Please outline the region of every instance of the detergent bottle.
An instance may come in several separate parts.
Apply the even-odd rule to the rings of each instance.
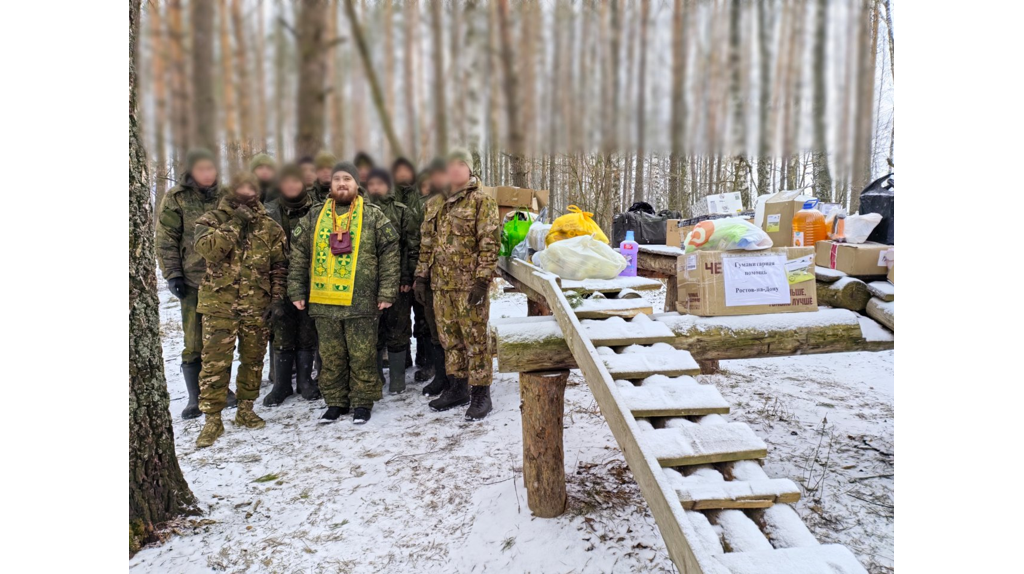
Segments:
[[[805,202],[802,209],[795,214],[792,221],[793,235],[792,246],[797,247],[813,247],[816,242],[827,239],[824,214],[816,208],[818,200],[814,198]]]
[[[634,230],[626,230],[625,240],[620,243],[619,252],[626,260],[627,264],[626,268],[618,276],[636,277],[637,273],[637,257],[639,245],[634,239]]]

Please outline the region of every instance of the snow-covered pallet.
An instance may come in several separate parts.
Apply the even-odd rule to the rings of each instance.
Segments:
[[[641,298],[613,299],[605,299],[586,299],[574,311],[577,317],[581,319],[598,319],[612,317],[618,317],[631,318],[639,314],[645,314],[650,315],[653,311],[652,305],[646,300]]]
[[[713,386],[699,384],[690,375],[697,366],[690,355],[664,344],[678,337],[669,324],[640,313],[629,322],[621,317],[581,321],[564,296],[566,283],[521,260],[499,259],[502,270],[535,297],[543,297],[556,318],[557,328],[537,320],[516,336],[505,333],[505,340],[537,341],[543,327],[560,336],[590,388],[659,527],[671,560],[680,572],[707,574],[788,573],[864,573],[864,569],[846,547],[819,544],[789,504],[799,499],[800,491],[791,480],[768,478],[756,460],[767,455],[766,444],[745,424],[726,420],[728,405]]]

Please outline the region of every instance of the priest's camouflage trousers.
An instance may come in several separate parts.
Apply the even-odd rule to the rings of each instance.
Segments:
[[[374,316],[343,319],[320,317],[315,319],[319,342],[319,349],[322,360],[322,370],[319,376],[319,388],[327,406],[372,408],[374,403],[382,398],[382,388],[376,364],[376,348],[378,317]]]

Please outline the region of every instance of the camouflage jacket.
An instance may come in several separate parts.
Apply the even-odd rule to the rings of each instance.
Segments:
[[[367,201],[364,208],[352,304],[348,306],[308,303],[309,316],[339,319],[374,316],[378,313],[377,306],[379,302],[393,303],[399,295],[401,258],[399,234],[381,209]],[[308,300],[310,289],[311,261],[315,226],[323,206],[318,204],[303,217],[292,231],[287,294],[291,301]]]
[[[401,255],[401,264],[400,285],[412,285],[416,266],[418,261],[420,239],[419,228],[412,210],[396,199],[393,188],[388,195],[382,198],[370,198],[369,201],[381,209],[398,232],[400,237]]]
[[[298,207],[288,207],[283,197],[277,199],[266,204],[265,207],[268,215],[278,223],[282,228],[285,234],[286,254],[290,252],[290,247],[292,231],[301,218],[303,217],[310,211],[314,204],[313,199],[306,193]]]
[[[466,186],[447,197],[441,196],[432,197],[427,201],[421,232],[419,260],[415,275],[430,279],[432,290],[469,290],[477,278],[491,280],[496,267],[499,241],[499,226],[498,209],[495,200],[481,192],[477,179],[473,178]]]
[[[265,206],[279,197],[279,190],[275,181],[267,182],[260,180],[260,200]]]
[[[198,288],[206,269],[205,259],[194,250],[194,233],[197,220],[208,211],[215,208],[223,192],[222,188],[216,187],[217,191],[205,195],[188,175],[185,181],[168,191],[165,195],[159,207],[156,226],[156,252],[164,278],[169,279],[183,277],[189,286]]]
[[[200,314],[222,317],[260,317],[274,299],[283,299],[285,295],[288,259],[285,254],[285,243],[283,230],[266,212],[260,203],[253,210],[257,216],[249,223],[242,223],[233,217],[234,208],[226,197],[218,203],[217,208],[204,214],[196,223],[195,236],[195,249],[206,260],[207,270],[200,287],[197,310]]]
[[[321,184],[318,179],[312,186],[306,189],[307,193],[312,197],[314,204],[319,204],[325,202],[330,193],[330,184]]]
[[[422,223],[423,219],[424,205],[426,198],[421,196],[418,187],[414,184],[402,186],[396,186],[396,197],[398,201],[406,205],[413,213],[417,229]]]

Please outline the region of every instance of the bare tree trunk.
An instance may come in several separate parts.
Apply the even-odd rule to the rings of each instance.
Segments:
[[[687,59],[685,30],[687,19],[688,3],[684,0],[674,0],[674,7],[672,25],[672,54],[671,129],[671,171],[668,202],[668,210],[683,210],[683,183],[685,178],[686,162],[684,154],[684,141],[687,129],[687,108],[685,98],[685,89],[687,70]]]
[[[500,62],[499,53],[499,47],[497,42],[499,25],[498,20],[498,6],[496,2],[491,2],[488,8],[488,60],[489,90],[488,113],[487,117],[489,140],[489,156],[488,183],[495,186],[500,184],[500,168],[501,170],[499,135],[499,100],[501,93],[498,70]]]
[[[395,58],[393,24],[393,0],[384,0],[382,6],[384,45],[384,67],[383,74],[385,113],[390,118],[394,118],[395,104],[395,76],[394,72],[395,64]],[[392,148],[390,155],[397,156]]]
[[[782,157],[786,163],[785,172],[785,184],[788,189],[793,189],[797,187],[799,159],[799,152],[797,148],[800,129],[800,111],[799,100],[802,93],[802,59],[805,29],[804,23],[805,17],[805,6],[804,2],[799,2],[792,9],[791,15],[793,28],[789,38],[786,60],[786,104],[784,110],[783,133],[783,150]]]
[[[325,46],[325,25],[329,4],[320,0],[304,0],[299,10],[298,32],[299,70],[299,81],[297,103],[297,128],[295,150],[297,156],[314,156],[324,144],[325,104],[326,95],[325,82],[327,62],[327,54]]]
[[[415,45],[418,35],[417,30],[419,9],[417,0],[408,0],[404,9],[405,27],[403,69],[403,84],[405,91],[405,99],[406,129],[405,140],[409,142],[410,148],[409,152],[414,162],[418,162],[418,147],[416,137],[417,116],[416,95],[419,84],[414,83],[416,66],[414,59],[416,54]]]
[[[150,198],[146,153],[141,143],[137,118],[137,94],[135,62],[141,13],[139,0],[129,0],[129,58],[129,300],[129,553],[133,554],[152,537],[157,526],[179,515],[195,512],[195,499],[181,471],[176,456],[160,336],[159,301],[156,288],[154,208]]]
[[[742,86],[742,74],[746,68],[742,63],[741,16],[742,2],[731,2],[729,20],[729,45],[730,93],[733,113],[730,132],[730,141],[733,169],[733,191],[740,193],[743,204],[747,207],[753,206],[749,185],[749,166],[745,157],[746,139],[746,116]]]
[[[228,173],[233,173],[238,170],[240,156],[239,131],[236,123],[238,115],[235,100],[234,64],[231,44],[229,7],[228,0],[220,0],[219,34],[221,65],[221,74],[223,82],[222,97],[222,114],[226,155],[226,165]]]
[[[515,59],[512,48],[511,25],[508,0],[498,0],[498,18],[501,43],[501,58],[504,75],[504,90],[507,127],[509,134],[509,149],[511,164],[511,182],[514,187],[528,188],[526,162],[524,157],[525,145],[523,126],[519,119],[518,100],[516,92],[517,85],[517,76],[515,68]]]
[[[859,211],[860,193],[872,179],[871,165],[874,121],[874,99],[875,65],[877,42],[877,20],[874,0],[863,0],[857,17],[860,24],[858,39],[858,50],[857,65],[858,73],[853,158],[852,188],[850,194],[850,213]]]
[[[771,148],[770,136],[772,131],[769,119],[769,111],[771,103],[771,36],[771,24],[769,19],[770,7],[766,6],[771,0],[761,0],[757,2],[758,20],[759,74],[759,128],[757,182],[758,194],[765,194],[770,192],[771,182],[770,164]]]
[[[193,138],[194,145],[207,147],[219,158],[219,150],[216,126],[217,113],[214,86],[213,67],[215,65],[213,48],[214,38],[213,24],[215,15],[213,2],[194,1],[190,2],[192,39],[192,83],[194,91],[192,102],[192,112],[194,133]]]
[[[286,85],[287,41],[283,22],[284,12],[282,0],[275,0],[277,19],[274,28],[274,109],[275,127],[274,131],[275,149],[275,154],[279,160],[284,158],[285,154],[284,134],[285,114],[285,109],[284,105],[287,94]]]
[[[826,84],[826,53],[829,4],[827,0],[817,0],[816,7],[814,37],[812,53],[813,95],[813,128],[814,132],[813,171],[815,195],[820,201],[830,201],[832,196],[832,180],[829,168],[827,135],[826,126],[827,101]]]
[[[370,85],[373,101],[378,113],[381,124],[394,155],[399,156],[403,154],[401,143],[395,132],[390,118],[385,107],[384,98],[377,75],[373,67],[367,43],[361,26],[357,20],[353,0],[345,0],[346,11],[350,23],[352,34],[361,57],[365,73]]]
[[[537,47],[540,43],[540,8],[536,0],[528,0],[522,3],[522,14],[520,30],[520,50],[517,57],[522,73],[517,86],[518,96],[522,104],[520,121],[523,125],[523,151],[531,167],[537,155],[537,134],[536,123],[538,111],[537,98]],[[528,169],[525,187],[532,187],[532,169]]]
[[[447,129],[447,109],[445,98],[444,58],[442,16],[443,7],[442,0],[428,0],[430,4],[434,69],[433,85],[434,97],[434,114],[435,154],[444,155],[447,151],[448,140]]]
[[[257,26],[256,33],[257,39],[255,44],[256,82],[255,90],[256,98],[256,132],[257,144],[260,150],[265,152],[268,148],[267,125],[266,86],[265,68],[266,36],[265,30],[263,0],[259,0],[257,4],[256,13]],[[278,156],[279,161],[284,158],[282,156]]]
[[[241,0],[232,0],[231,10],[232,24],[234,29],[236,54],[235,65],[237,72],[237,89],[239,109],[239,124],[241,128],[239,141],[241,161],[246,162],[252,157],[252,139],[257,132],[253,120],[251,92],[252,88],[248,69],[246,41],[246,28],[244,22]],[[230,79],[226,76],[225,83]]]
[[[641,39],[639,58],[638,100],[637,111],[637,165],[633,198],[634,202],[644,201],[644,180],[643,159],[645,155],[645,121],[647,49],[647,42]],[[650,7],[650,0],[641,0],[640,7],[640,29],[639,38],[643,39],[647,38]]]
[[[345,80],[341,76],[340,72],[342,68],[341,57],[341,46],[336,42],[340,35],[338,25],[338,0],[333,0],[328,11],[328,35],[335,43],[330,49],[330,54],[328,58],[328,69],[327,80],[330,91],[330,121],[332,147],[337,158],[346,157],[345,107],[344,98]]]
[[[155,157],[153,175],[155,180],[156,205],[159,205],[167,188],[168,174],[166,141],[167,111],[168,104],[167,100],[166,87],[168,43],[164,35],[160,4],[154,3],[149,8],[150,36],[152,51],[152,82],[155,102],[154,127],[153,135],[155,144]]]
[[[462,50],[460,46],[462,35],[462,14],[458,2],[453,0],[449,14],[448,28],[450,32],[449,37],[449,64],[448,71],[444,84],[447,90],[449,86],[458,85],[461,79],[462,61]],[[450,120],[453,125],[456,140],[460,146],[465,144],[465,120],[466,110],[465,101],[461,98],[456,98],[456,94],[452,94],[449,102],[450,112]]]
[[[478,71],[484,68],[486,55],[485,47],[482,43],[482,34],[480,29],[479,0],[467,0],[463,9],[463,13],[465,20],[465,43],[464,47],[469,61],[459,69],[461,76],[459,84],[465,91],[465,113],[462,139],[477,159],[478,165],[482,166],[480,132],[481,94],[481,81]]]
[[[168,0],[168,33],[170,62],[171,112],[172,139],[176,177],[180,178],[181,162],[191,142],[191,131],[189,113],[189,105],[190,97],[187,65],[184,53],[184,32],[181,0]]]
[[[888,38],[888,44],[890,67],[891,74],[894,80],[894,42],[893,44],[894,36],[892,14],[891,0],[882,0],[886,11],[886,23]]]

